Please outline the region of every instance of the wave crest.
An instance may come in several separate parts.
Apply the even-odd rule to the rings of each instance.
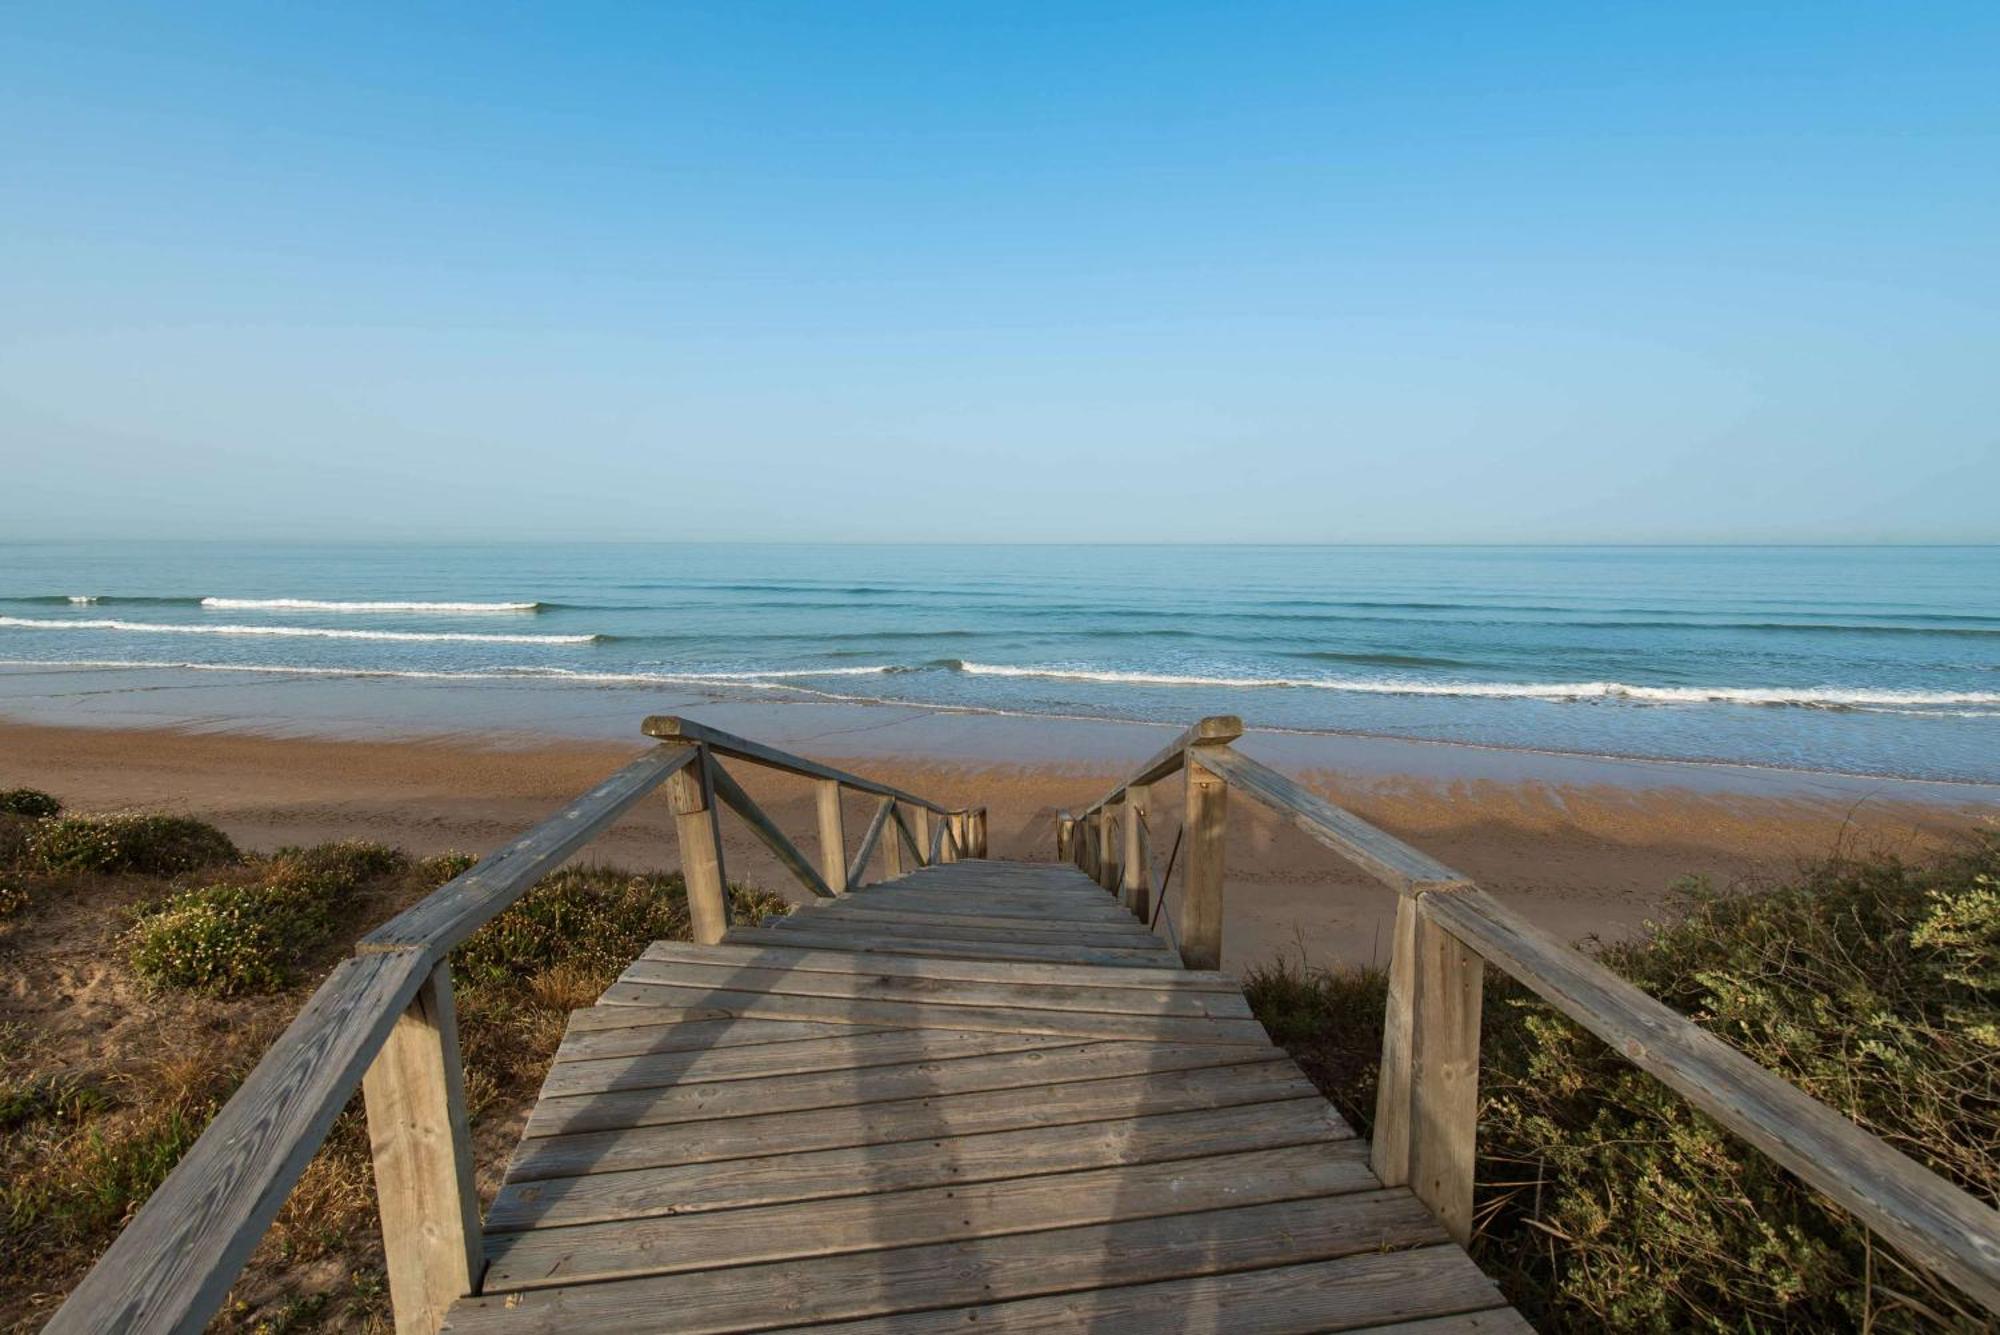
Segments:
[[[397,612],[462,613],[534,612],[543,608],[540,602],[351,601],[292,598],[253,599],[218,597],[203,597],[198,601],[203,607],[231,610],[301,610],[348,613]]]
[[[221,635],[407,642],[457,642],[554,645],[594,643],[601,637],[591,634],[563,635],[538,635],[490,633],[389,631],[262,625],[152,623],[103,618],[61,620],[0,616],[0,627],[40,630],[89,630],[152,634]]]

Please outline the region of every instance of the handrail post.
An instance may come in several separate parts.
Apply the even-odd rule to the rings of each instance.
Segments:
[[[669,795],[675,811],[681,865],[689,911],[692,940],[697,944],[718,944],[729,926],[728,898],[710,756],[707,744],[699,744],[695,761],[669,778]]]
[[[1141,825],[1150,810],[1150,785],[1136,785],[1127,787],[1124,809],[1123,850],[1123,897],[1125,905],[1142,923],[1150,921],[1150,872],[1141,845]]]
[[[905,852],[900,827],[901,812],[895,799],[890,798],[888,811],[889,821],[882,840],[883,880],[893,880],[905,874]]]
[[[1056,831],[1056,856],[1059,861],[1075,862],[1074,842],[1075,820],[1065,812],[1058,813]]]
[[[818,831],[822,878],[836,895],[844,893],[848,890],[845,830],[841,796],[841,785],[838,780],[822,779],[815,781]]]
[[[1204,747],[1192,744],[1187,751],[1183,891],[1181,901],[1181,954],[1186,968],[1212,970],[1221,967],[1223,924],[1223,890],[1228,801],[1228,782],[1219,774],[1199,764]]]
[[[928,866],[931,837],[931,811],[926,807],[913,805],[910,809],[911,823],[911,832],[916,844],[915,858],[919,867]]]
[[[988,859],[988,812],[986,807],[982,806],[975,809],[972,814],[973,857],[983,860]]]
[[[463,1075],[448,962],[440,960],[401,1016],[362,1079],[364,1100],[394,1319],[398,1335],[429,1335],[440,1328],[453,1301],[477,1293],[484,1264],[480,1214],[463,1088]]]
[[[1124,839],[1121,817],[1122,804],[1108,804],[1099,811],[1100,860],[1098,884],[1109,893],[1119,894],[1122,881],[1121,856]]]
[[[1426,913],[1422,893],[1400,895],[1394,934],[1371,1164],[1386,1186],[1408,1184],[1462,1246],[1471,1237],[1484,961]]]

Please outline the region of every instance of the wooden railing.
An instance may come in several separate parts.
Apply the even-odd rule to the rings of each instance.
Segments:
[[[1484,964],[1495,965],[1744,1140],[1832,1199],[1900,1251],[2000,1314],[2000,1213],[1930,1171],[1592,960],[1540,930],[1475,886],[1471,880],[1234,749],[1242,722],[1223,716],[1203,719],[1083,813],[1058,815],[1057,849],[1145,918],[1165,879],[1154,879],[1147,816],[1154,784],[1184,769],[1186,800],[1178,857],[1184,869],[1178,923],[1181,953],[1188,968],[1218,968],[1221,960],[1225,832],[1229,792],[1237,789],[1399,892],[1372,1151],[1373,1169],[1386,1185],[1408,1184],[1462,1244],[1471,1235]]]
[[[878,845],[885,878],[920,865],[985,854],[985,810],[951,810],[913,794],[675,717],[656,716],[643,729],[661,743],[557,814],[359,940],[355,955],[339,964],[45,1328],[60,1335],[98,1335],[102,1332],[199,1332],[220,1307],[244,1264],[359,1084],[363,1092],[395,1323],[399,1333],[435,1331],[453,1300],[479,1292],[483,1252],[448,953],[663,783],[673,806],[694,940],[714,944],[730,924],[717,801],[736,812],[788,870],[816,895],[831,896],[860,884]],[[723,757],[808,777],[817,783],[818,866],[758,808],[720,762]],[[854,859],[847,859],[841,797],[846,788],[875,796],[879,804]]]

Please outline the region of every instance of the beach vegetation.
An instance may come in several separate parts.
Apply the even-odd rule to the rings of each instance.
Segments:
[[[1851,1217],[1504,976],[1487,970],[1474,1255],[1540,1329],[1564,1331],[1777,1331],[1986,1329],[1982,1309],[1872,1237]],[[1608,967],[1979,1199],[2000,1201],[2000,841],[1920,864],[1889,858],[1840,858],[1813,866],[1788,883],[1726,894],[1698,880],[1679,887],[1673,916],[1598,953]],[[1290,962],[1252,972],[1246,991],[1258,1015],[1364,1135],[1372,1122],[1386,980],[1380,972],[1312,971]]]
[[[189,817],[156,813],[126,812],[91,816],[61,816],[39,821],[29,837],[30,853],[39,870],[50,873],[138,874],[152,876],[170,876],[242,860],[229,836],[212,825]]]
[[[59,800],[47,793],[34,789],[23,787],[0,791],[0,814],[19,816],[34,819],[50,817],[59,814],[62,808]]]
[[[0,1330],[34,1329],[171,1169],[301,1005],[305,992],[363,931],[476,864],[459,852],[419,858],[381,843],[342,842],[242,856],[219,835],[183,830],[148,847],[128,836],[145,818],[117,817],[110,835],[66,832],[60,846],[42,842],[45,829],[77,818],[0,816],[0,840],[16,824],[20,835],[0,850],[1,886],[19,883],[55,905],[88,901],[90,912],[37,914],[15,957],[28,986],[92,1018],[81,1024],[28,1020],[0,1025]],[[575,1008],[589,1005],[652,940],[690,937],[682,878],[593,866],[555,872],[463,944],[452,958],[468,1112],[480,1162],[504,1159]],[[387,1329],[390,1323],[365,1120],[358,1098],[340,1116],[264,1238],[212,1329],[228,1331]],[[786,911],[781,898],[738,885],[730,893],[738,922]],[[64,962],[80,954],[106,963],[83,980]]]

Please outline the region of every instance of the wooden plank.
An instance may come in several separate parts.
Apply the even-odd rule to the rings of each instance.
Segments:
[[[1410,1179],[1411,1109],[1410,1096],[1413,1061],[1418,907],[1415,897],[1400,896],[1392,930],[1381,1057],[1379,1066],[1376,1112],[1372,1133],[1372,1167],[1386,1186],[1406,1185]]]
[[[777,1147],[793,1154],[836,1148],[921,1142],[933,1147],[941,1140],[985,1133],[1043,1127],[1067,1127],[1081,1134],[1092,1124],[1153,1115],[1319,1097],[1315,1089],[1290,1060],[1275,1055],[1259,1062],[1109,1076],[1052,1083],[1027,1100],[1015,1089],[919,1095],[900,1099],[793,1111],[743,1111],[738,1116],[525,1139],[518,1145],[507,1175],[509,1181],[637,1171],[646,1168],[764,1156]]]
[[[1174,958],[1171,953],[1155,949],[1062,948],[1036,944],[996,943],[952,943],[886,936],[859,938],[849,935],[768,928],[735,928],[729,933],[727,944],[769,945],[991,960],[1041,961],[1104,965],[1128,964],[1148,968],[1160,968],[1163,959]]]
[[[715,795],[738,815],[788,872],[817,897],[833,898],[834,892],[811,862],[769,818],[722,766],[711,758],[706,762]]]
[[[1256,1019],[1206,1018],[999,1006],[951,1005],[921,1000],[892,1000],[746,991],[621,980],[605,992],[600,1005],[662,1005],[719,1004],[749,1018],[833,1020],[863,1025],[1072,1035],[1081,1038],[1112,1038],[1139,1041],[1267,1045],[1270,1039]]]
[[[879,1030],[860,1034],[706,1051],[679,1051],[559,1060],[551,1066],[540,1093],[543,1099],[625,1089],[648,1088],[687,1083],[748,1079],[812,1071],[863,1070],[870,1067],[1044,1049],[1073,1041],[1057,1034],[1012,1034],[971,1030]]]
[[[892,885],[870,886],[849,894],[838,907],[852,911],[915,913],[932,912],[1035,921],[1045,920],[1052,915],[1083,921],[1127,923],[1131,920],[1094,889],[1089,897],[1060,895],[986,894],[979,886],[948,894],[913,885],[914,876]]]
[[[834,894],[843,894],[848,886],[848,868],[841,784],[836,780],[820,779],[815,781],[816,810],[822,879]]]
[[[861,936],[880,934],[913,939],[936,939],[945,941],[1046,943],[1115,948],[1152,949],[1158,940],[1134,923],[1086,925],[1050,928],[1025,925],[1039,920],[1022,920],[1021,925],[1009,927],[981,927],[914,917],[868,918],[829,912],[792,914],[771,924],[774,928],[829,933],[851,933]]]
[[[942,1141],[918,1140],[561,1178],[510,1182],[502,1188],[485,1217],[489,1233],[858,1195],[1175,1160],[1294,1145],[1342,1143],[1337,1153],[1352,1165],[1364,1188],[1378,1185],[1362,1168],[1365,1149],[1321,1098],[1307,1097],[1280,1102],[1184,1112],[1082,1125],[994,1132]]]
[[[595,1326],[638,1335],[648,1332],[712,1335],[1211,1274],[1435,1244],[1444,1236],[1418,1202],[1405,1191],[1379,1191],[1340,1197],[1337,1211],[1324,1198],[821,1258],[476,1298],[454,1307],[449,1330],[565,1335]]]
[[[706,745],[718,753],[810,778],[833,780],[853,789],[891,798],[913,807],[940,810],[944,808],[902,790],[717,729],[678,716],[658,715],[646,718],[641,726],[644,734],[664,741]]]
[[[60,1335],[93,1335],[106,1331],[200,1331],[220,1307],[238,1273],[433,965],[426,951],[401,949],[341,961],[189,1150],[44,1328]]]
[[[487,1239],[488,1265],[482,1292],[492,1294],[638,1275],[760,1263],[1090,1225],[1371,1190],[1376,1184],[1357,1149],[1310,1144],[1156,1163],[926,1188],[855,1198],[839,1198],[498,1234]]]
[[[482,1268],[480,1201],[475,1183],[449,964],[440,961],[395,1024],[363,1078],[367,1128],[394,1320],[399,1335],[429,1335],[440,1327],[452,1302],[477,1290]]]
[[[1087,1331],[1092,1335],[1155,1335],[1167,1331],[1227,1332],[1231,1335],[1303,1335],[1365,1328],[1386,1335],[1532,1335],[1529,1325],[1510,1308],[1491,1306],[1502,1301],[1495,1286],[1455,1247],[1429,1247],[1144,1284],[1086,1289],[1080,1292],[812,1326],[825,1335],[942,1335],[969,1330],[1003,1330],[1010,1333]]]
[[[874,815],[866,829],[853,861],[847,870],[846,883],[848,890],[857,889],[865,883],[868,864],[890,815],[893,799],[883,798],[878,805]]]
[[[1122,893],[1123,821],[1119,804],[1115,802],[1106,806],[1098,813],[1101,855],[1098,882],[1100,889],[1114,895]]]
[[[1228,784],[1205,763],[1222,748],[1211,748],[1190,759],[1186,769],[1184,874],[1180,908],[1180,955],[1189,968],[1220,969],[1224,915],[1224,863],[1226,844]]]
[[[912,841],[912,853],[919,867],[935,866],[937,860],[935,843],[932,837],[931,811],[924,807],[912,807],[907,814],[907,825]]]
[[[731,920],[718,817],[714,801],[713,779],[716,768],[705,754],[697,751],[691,764],[669,777],[669,795],[675,813],[680,860],[690,918],[692,940],[703,944],[719,941],[728,929]]]
[[[2000,1214],[1910,1159],[1587,957],[1568,948],[1479,890],[1423,895],[1420,910],[1485,959],[1503,968],[1558,1009],[1743,1139],[1822,1192],[1913,1260],[1956,1284],[1992,1310],[2000,1310]]]
[[[1124,907],[1138,922],[1150,922],[1150,852],[1146,840],[1146,817],[1151,805],[1151,790],[1149,785],[1132,785],[1127,788],[1123,804],[1124,826],[1123,874],[1121,888]]]
[[[553,816],[486,857],[481,862],[359,939],[358,951],[425,949],[434,963],[512,903],[547,872],[554,870],[631,806],[692,761],[691,750],[662,746],[640,757]]]
[[[556,1054],[557,1062],[675,1051],[705,1051],[739,1047],[778,1045],[829,1037],[854,1037],[861,1032],[878,1032],[830,1022],[760,1020],[728,1016],[688,1022],[674,1019],[608,1028],[571,1026]],[[636,1008],[617,1007],[618,1013],[628,1013]]]
[[[812,906],[812,912],[806,916],[833,921],[888,923],[907,921],[934,922],[939,925],[997,928],[1019,928],[1027,923],[1047,928],[1049,924],[1084,931],[1129,928],[1134,925],[1128,914],[1110,918],[1102,917],[1061,916],[1025,919],[1000,916],[892,907],[846,902],[850,895],[837,905]]]
[[[1274,770],[1230,748],[1219,748],[1203,754],[1203,763],[1311,837],[1405,894],[1470,885],[1467,877],[1326,800]]]
[[[1052,1096],[1046,1086],[1072,1081],[1202,1067],[1229,1066],[1269,1060],[1275,1049],[1244,1044],[1157,1044],[1113,1041],[1085,1041],[1044,1051],[873,1068],[864,1079],[841,1073],[816,1073],[602,1094],[586,1098],[542,1100],[532,1112],[525,1135],[545,1136],[813,1108],[831,1108],[982,1090],[1034,1088],[1038,1099]]]
[[[892,864],[895,868],[894,875],[899,875],[908,870],[921,868],[925,865],[923,853],[903,808],[900,803],[891,808],[891,821],[897,838],[893,841]]]
[[[1221,972],[1184,970],[1175,965],[1153,969],[1110,968],[1082,965],[893,957],[858,952],[724,945],[700,947],[673,941],[654,941],[641,958],[702,963],[717,962],[752,967],[889,976],[1001,982],[1065,982],[1079,985],[1238,992],[1236,981]]]
[[[1147,761],[1129,778],[1121,783],[1083,813],[1086,820],[1100,809],[1119,800],[1128,787],[1149,786],[1172,775],[1182,767],[1185,751],[1192,746],[1221,747],[1241,737],[1244,730],[1241,719],[1233,714],[1204,717],[1184,731]]]
[[[831,973],[729,963],[669,961],[643,957],[627,968],[618,981],[708,987],[761,993],[919,1002],[941,1006],[983,1006],[1139,1015],[1252,1019],[1251,1007],[1240,993],[1161,989],[1095,987],[1060,981],[977,981],[891,974]]]
[[[1479,1103],[1478,1086],[1483,965],[1479,958],[1437,924],[1420,916],[1416,936],[1415,1001],[1410,1096],[1410,1184],[1417,1196],[1432,1208],[1456,1243],[1468,1246],[1472,1235],[1475,1143]]]

